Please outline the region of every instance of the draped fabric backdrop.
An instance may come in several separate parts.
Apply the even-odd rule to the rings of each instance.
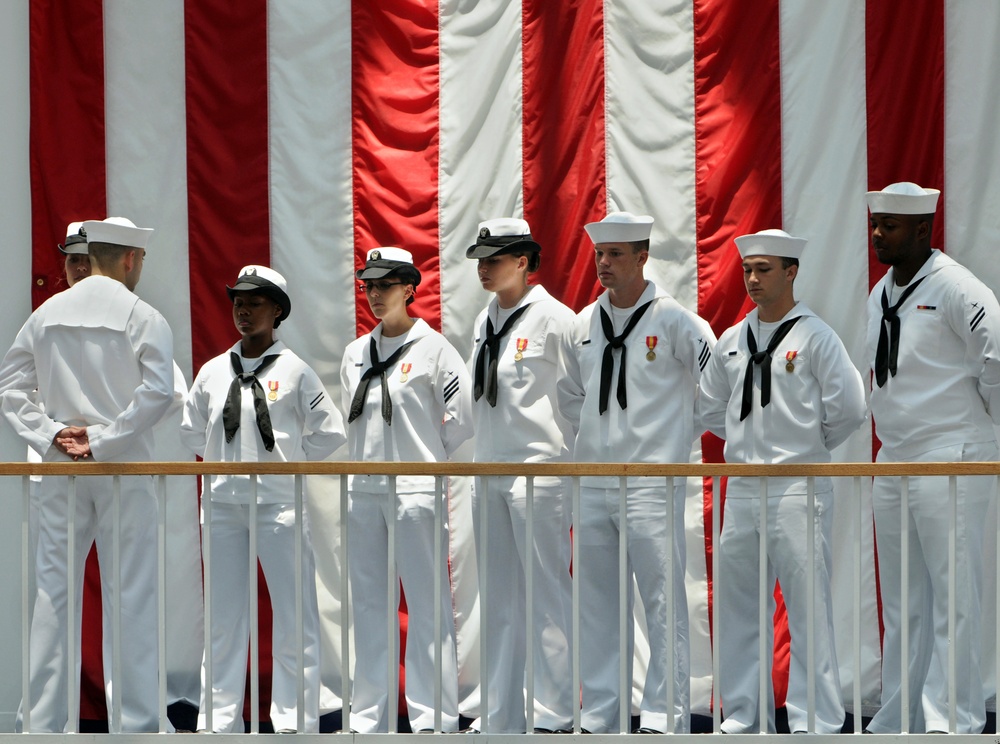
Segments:
[[[294,309],[280,336],[319,372],[335,396],[342,348],[373,323],[352,273],[368,248],[394,244],[412,250],[423,275],[414,310],[469,356],[474,316],[488,301],[464,252],[483,218],[524,215],[544,249],[539,281],[575,310],[599,292],[584,224],[618,208],[655,216],[648,275],[722,332],[749,308],[733,236],[775,226],[809,239],[796,292],[840,333],[859,368],[865,370],[863,302],[882,272],[869,249],[864,191],[904,179],[943,190],[933,241],[998,290],[1000,229],[1000,4],[992,0],[613,0],[189,0],[4,0],[0,199],[11,298],[1,325],[5,345],[35,305],[62,288],[59,242],[68,221],[121,214],[154,229],[138,293],[162,311],[174,330],[177,361],[188,376],[236,340],[224,287],[245,263],[268,263],[287,277]],[[838,635],[846,700],[854,682],[851,648],[862,644],[864,702],[877,704],[879,628],[871,518],[865,489],[862,637],[853,639],[851,488],[838,501],[835,559]],[[687,511],[694,709],[707,713],[711,694],[710,598],[711,504],[700,484],[692,484]],[[191,688],[200,643],[198,569],[181,559],[171,567],[171,663]],[[339,640],[338,567],[332,559],[336,505],[322,483],[313,486],[327,634]],[[196,552],[192,482],[175,495],[181,526],[171,527],[172,556]],[[841,459],[869,461],[876,444],[866,428],[837,453]],[[476,631],[474,595],[458,599],[468,657]],[[470,542],[460,523],[452,560],[459,572]],[[24,448],[4,431],[5,459],[21,460]],[[5,711],[15,710],[17,681],[2,689]],[[705,457],[719,457],[719,442],[704,441]],[[164,457],[186,457],[166,440]]]

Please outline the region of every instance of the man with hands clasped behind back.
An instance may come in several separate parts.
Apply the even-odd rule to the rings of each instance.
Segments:
[[[735,238],[742,261],[746,290],[756,306],[742,321],[724,332],[701,379],[700,410],[706,428],[726,440],[725,458],[728,463],[790,464],[831,461],[830,451],[856,430],[867,418],[862,378],[835,332],[794,295],[793,287],[806,241],[777,229]],[[772,664],[773,627],[759,628],[759,570],[766,570],[769,602],[768,619],[774,615],[773,586],[779,580],[787,611],[791,642],[790,674],[786,706],[791,731],[808,731],[806,644],[808,635],[808,566],[807,524],[814,520],[815,619],[814,631],[816,702],[815,733],[838,733],[845,718],[835,651],[830,580],[833,485],[829,477],[815,479],[815,510],[810,514],[805,477],[768,477],[766,526],[762,524],[759,478],[729,478],[719,553],[716,600],[719,604],[718,651],[721,657],[719,687],[725,719],[721,727],[724,733],[775,732],[773,689],[768,689],[768,721],[759,721],[759,664]],[[767,659],[759,659],[760,632],[767,633]],[[759,566],[760,540],[767,540],[767,566]]]
[[[137,227],[125,218],[84,222],[93,275],[43,303],[25,323],[0,366],[0,402],[5,419],[48,463],[90,458],[100,461],[147,461],[152,459],[152,428],[175,400],[171,332],[163,316],[134,294],[151,230]],[[74,525],[76,575],[67,582],[68,478],[44,477],[38,487],[39,534],[36,563],[37,597],[31,625],[29,701],[31,731],[60,732],[68,726],[67,685],[79,685],[77,669],[67,669],[67,624],[79,625],[84,558],[97,535],[101,564],[110,571],[110,559],[99,548],[113,545],[112,478],[95,476],[77,479]],[[121,596],[123,665],[121,682],[122,727],[127,733],[159,730],[156,596],[149,588],[156,585],[156,500],[149,476],[121,477]],[[75,590],[77,617],[66,617],[68,585]]]
[[[964,267],[931,246],[931,229],[940,192],[903,181],[867,194],[872,242],[878,261],[891,267],[869,296],[867,350],[873,373],[871,406],[880,448],[876,461],[968,462],[997,460],[998,453],[994,426],[1000,423],[1000,307],[993,292]],[[950,731],[948,652],[955,654],[956,733],[981,733],[987,718],[980,665],[982,548],[986,512],[995,488],[995,478],[984,476],[956,477],[955,636],[948,638],[950,486],[947,477],[911,476],[908,480],[908,565],[901,564],[902,480],[897,477],[876,477],[872,486],[883,619],[882,707],[868,726],[876,734],[902,731],[901,671],[904,658],[908,659],[910,732]],[[901,650],[902,622],[909,617],[909,649]],[[901,581],[908,581],[909,607],[901,606]]]
[[[585,462],[687,463],[695,436],[695,396],[699,378],[712,353],[715,337],[707,323],[644,277],[653,217],[613,211],[600,222],[587,224],[599,281],[606,290],[576,317],[566,336],[558,389],[560,409],[573,428],[575,460]],[[690,674],[688,616],[685,583],[685,480],[677,477],[669,488],[662,478],[629,477],[627,483],[626,524],[619,524],[619,478],[601,476],[582,478],[580,527],[581,647],[587,649],[582,659],[582,727],[595,733],[618,731],[622,697],[629,700],[631,689],[619,690],[619,539],[627,539],[629,583],[634,573],[644,607],[651,656],[643,690],[638,733],[666,732],[673,715],[673,732],[687,732],[690,727]],[[632,680],[631,585],[628,600],[626,679]],[[673,711],[668,711],[668,677],[673,676]],[[668,567],[672,565],[673,597],[667,595]],[[672,512],[673,535],[666,529]]]

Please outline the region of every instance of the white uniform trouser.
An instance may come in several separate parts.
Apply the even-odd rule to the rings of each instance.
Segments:
[[[667,701],[668,649],[673,646],[673,662],[675,734],[690,731],[690,673],[688,619],[685,580],[684,479],[675,480],[671,503],[666,486],[628,488],[626,506],[627,564],[626,666],[624,691],[620,690],[619,617],[619,488],[581,488],[580,562],[581,628],[582,727],[594,733],[619,732],[621,695],[629,703],[632,675],[632,578],[633,574],[645,609],[650,648],[650,658],[640,708],[640,726],[667,732]],[[672,550],[674,627],[668,623],[670,598],[666,590]],[[667,533],[667,510],[673,508],[674,535]]]
[[[868,727],[875,733],[901,732],[901,624],[903,620],[900,591],[901,583],[908,575],[909,603],[906,614],[909,621],[909,732],[949,731],[948,656],[948,540],[950,507],[949,478],[912,476],[908,480],[909,516],[907,523],[909,559],[905,575],[901,566],[901,478],[879,477],[874,480],[873,497],[884,625],[881,708]],[[985,725],[985,699],[980,671],[982,554],[984,519],[997,481],[992,476],[957,477],[956,580],[956,626],[953,646],[956,660],[957,733],[980,733]],[[929,462],[964,462],[997,460],[996,442],[950,446],[929,451],[907,460]],[[880,462],[893,461],[883,448],[876,459]]]
[[[249,564],[249,505],[212,502],[211,508],[211,573],[212,731],[238,734],[244,732],[243,715],[247,673],[250,580],[257,581],[256,571],[251,574]],[[257,556],[265,577],[273,614],[272,639],[272,679],[270,717],[274,730],[297,730],[298,666],[296,635],[295,556],[295,505],[281,504],[257,504]],[[318,733],[319,687],[319,635],[314,562],[306,516],[303,523],[302,566],[302,608],[304,663],[305,733]],[[202,666],[202,696],[198,721],[198,729],[207,728],[205,689],[209,682]]]
[[[122,730],[126,732],[155,732],[159,730],[156,591],[157,581],[157,503],[149,476],[121,477],[120,532],[121,618],[121,677]],[[37,487],[38,541],[36,556],[36,596],[30,635],[30,730],[34,732],[63,732],[68,726],[67,622],[68,594],[68,478],[45,477]],[[97,541],[102,576],[112,576],[113,517],[113,481],[111,477],[76,477],[76,507],[74,517],[74,579],[76,642],[76,667],[72,677],[79,699],[80,631],[84,567],[92,542]],[[102,581],[102,603],[105,608],[114,607],[111,580]],[[104,629],[105,664],[109,667],[113,628],[110,622]],[[110,684],[107,689],[109,713],[112,709]],[[109,621],[113,616],[107,608],[103,616]]]
[[[719,549],[719,571],[716,581],[715,599],[719,604],[719,625],[716,635],[720,657],[720,692],[725,718],[721,729],[726,733],[760,733],[759,556],[762,524],[760,498],[744,498],[760,490],[755,478],[738,483],[731,479]],[[775,580],[781,585],[792,643],[786,706],[790,731],[808,731],[807,695],[808,582],[808,561],[807,526],[810,518],[806,494],[769,497],[767,504],[767,560],[766,571],[767,607],[766,644],[768,733],[775,732],[773,687],[771,677]],[[815,494],[814,535],[814,587],[815,733],[840,733],[845,715],[834,643],[830,573],[831,562],[832,492]]]
[[[532,589],[533,615],[530,625],[533,647],[534,705],[534,726],[551,730],[572,728],[573,706],[571,658],[571,606],[570,541],[571,509],[566,481],[554,478],[537,478],[533,490],[533,542],[529,548],[526,541],[526,479],[522,477],[477,478],[473,512],[482,577],[480,589],[484,634],[480,642],[488,675],[488,730],[477,720],[472,727],[492,733],[523,733],[526,727],[525,680],[527,636],[525,564],[532,559]],[[487,553],[484,558],[481,512],[484,497],[487,510]]]
[[[441,686],[443,731],[456,731],[458,724],[458,680],[453,609],[446,559],[441,561],[441,573],[434,579],[434,493],[399,493],[391,506],[388,494],[351,493],[349,503],[349,525],[348,560],[354,618],[356,660],[350,723],[352,729],[362,733],[388,732],[388,695],[399,694],[387,684],[389,658],[388,631],[398,606],[398,581],[393,604],[388,602],[388,522],[395,519],[396,570],[403,588],[407,607],[407,625],[405,659],[405,696],[411,728],[415,731],[434,728],[435,641],[442,643],[442,673]],[[434,580],[440,581],[441,589],[441,626],[436,636],[434,629]],[[441,504],[443,523],[442,545],[447,548],[447,504]]]

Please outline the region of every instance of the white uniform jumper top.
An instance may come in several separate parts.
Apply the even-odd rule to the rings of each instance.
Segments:
[[[486,336],[486,319],[491,318],[498,329],[506,316],[525,305],[531,306],[501,341],[497,372],[498,387],[502,396],[496,407],[490,406],[484,395],[473,407],[475,430],[475,460],[486,462],[543,462],[567,459],[573,434],[569,423],[558,409],[556,387],[562,339],[575,317],[573,311],[556,300],[540,284],[531,287],[515,308],[501,311],[495,297],[475,321],[476,334],[472,359],[474,365]]]
[[[209,461],[232,462],[286,462],[323,460],[346,441],[343,419],[316,373],[281,341],[277,341],[259,358],[244,358],[241,353],[241,342],[237,342],[231,349],[207,362],[198,373],[186,402],[181,431],[182,440],[194,452]],[[231,361],[234,352],[245,372],[253,371],[268,355],[277,354],[279,358],[260,375],[259,381],[268,399],[267,405],[275,441],[273,450],[268,451],[258,431],[250,385],[244,385],[241,399],[240,424],[231,442],[226,443],[223,413],[231,383],[235,377]],[[249,500],[249,476],[219,474],[211,476],[211,495],[214,502],[247,504]],[[257,503],[292,503],[292,476],[258,475]]]
[[[830,463],[830,452],[860,427],[866,416],[866,403],[862,379],[837,334],[801,301],[778,323],[760,323],[757,309],[751,310],[743,321],[722,333],[712,359],[701,380],[699,408],[705,428],[725,440],[725,462],[771,464]],[[744,378],[748,368],[747,330],[752,328],[759,349],[765,348],[771,335],[783,321],[800,317],[772,354],[770,400],[767,407],[760,407],[761,373],[755,364],[752,414],[740,422]],[[769,478],[769,494],[806,494],[806,478]],[[830,477],[816,478],[816,492],[833,490]],[[729,497],[743,496],[743,488],[734,490],[737,478],[729,478]],[[752,477],[747,496],[753,498],[759,491],[759,480]]]
[[[900,325],[898,344],[897,372],[881,388],[873,381],[871,404],[878,438],[898,459],[905,459],[933,448],[969,442],[995,441],[994,425],[1000,425],[1000,312],[994,293],[964,267],[936,249],[912,279],[910,285],[925,278],[898,310]],[[884,289],[891,304],[896,302],[906,288],[894,286],[892,268],[872,290],[868,302],[867,352],[873,368],[882,319],[881,298]]]
[[[446,461],[462,443],[472,436],[471,407],[471,385],[464,360],[442,335],[432,330],[424,320],[418,318],[405,337],[405,342],[413,344],[395,368],[386,374],[392,404],[392,427],[383,420],[381,412],[381,386],[378,378],[372,379],[361,417],[348,426],[348,450],[350,459],[365,462],[417,461],[422,462]],[[371,338],[382,346],[381,322],[368,334],[350,343],[346,349],[341,370],[343,410],[348,410],[363,371],[371,366],[369,347]],[[350,489],[357,492],[388,493],[388,478],[378,475],[353,475],[350,480]],[[431,476],[399,476],[396,485],[397,492],[434,491],[434,481]],[[386,359],[390,354],[380,352],[380,359]]]
[[[602,361],[606,341],[602,330],[599,307],[612,316],[614,312],[607,291],[579,314],[566,342],[568,347],[563,357],[565,368],[559,379],[559,407],[575,428],[574,459],[583,462],[630,462],[653,463],[688,462],[695,437],[695,392],[702,370],[710,357],[715,338],[707,322],[685,308],[651,281],[635,305],[636,310],[648,302],[652,304],[627,338],[626,386],[629,406],[623,411],[613,395],[620,371],[620,353],[614,355],[610,406],[602,416],[598,411]],[[617,477],[593,477],[584,479],[589,486],[610,488],[618,487]],[[639,485],[641,479],[629,477],[629,485]]]

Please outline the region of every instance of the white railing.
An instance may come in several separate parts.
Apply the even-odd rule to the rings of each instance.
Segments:
[[[165,615],[166,611],[166,478],[208,474],[293,475],[296,518],[295,550],[296,634],[298,653],[298,729],[304,729],[303,621],[302,617],[303,477],[308,474],[340,476],[340,524],[341,598],[346,607],[349,600],[348,563],[348,474],[389,474],[390,496],[394,496],[397,475],[429,475],[436,476],[435,535],[436,570],[447,557],[442,538],[444,476],[528,476],[527,544],[532,544],[533,526],[531,503],[534,477],[559,475],[571,478],[573,534],[580,535],[580,477],[620,476],[619,518],[625,524],[626,476],[664,477],[670,495],[674,478],[760,477],[761,527],[766,531],[767,477],[785,476],[807,477],[809,516],[815,514],[815,478],[829,476],[853,481],[852,515],[854,528],[853,593],[854,606],[853,693],[846,707],[855,711],[855,733],[861,733],[862,667],[860,644],[863,546],[860,538],[862,521],[873,517],[862,498],[863,483],[875,476],[902,476],[902,516],[904,527],[908,516],[908,476],[948,476],[951,501],[949,520],[949,639],[954,636],[956,619],[954,602],[957,476],[975,475],[1000,476],[1000,463],[849,463],[785,466],[706,464],[659,465],[570,463],[557,464],[387,463],[332,462],[259,464],[255,463],[176,463],[0,463],[0,477],[20,476],[23,480],[21,538],[21,683],[25,699],[29,688],[29,581],[34,564],[29,552],[29,475],[69,476],[69,544],[67,576],[74,576],[73,520],[77,478],[99,475],[114,475],[114,531],[112,569],[115,604],[113,611],[112,681],[122,678],[120,588],[120,476],[153,475],[158,499],[157,552],[157,589],[160,732],[167,730]],[[810,732],[815,726],[814,590],[814,521],[807,522],[809,635],[807,639],[808,717]],[[399,627],[394,611],[386,641],[390,652],[387,677],[390,732],[396,733]],[[260,732],[257,614],[250,612],[250,687],[251,733]],[[572,581],[572,686],[580,688],[580,579],[575,572]],[[441,686],[442,662],[440,597],[448,588],[435,583],[436,731],[441,731]],[[256,498],[257,478],[252,477],[250,506],[250,607],[257,604]],[[627,549],[624,535],[619,549],[620,637],[625,645]],[[627,733],[631,712],[631,681],[625,677],[625,653],[621,653],[621,731]],[[956,728],[956,673],[954,652],[949,648],[948,664],[950,731]],[[114,683],[108,724],[112,734],[121,732],[121,684]],[[210,571],[204,571],[205,644],[210,649],[212,608]],[[759,571],[759,627],[770,623],[766,571]],[[769,664],[760,664],[760,721],[768,720]],[[389,607],[395,607],[394,528],[389,522]],[[341,626],[341,680],[350,680],[348,624]],[[718,546],[721,528],[718,487],[713,489],[711,539]],[[526,699],[533,698],[532,634],[528,632]],[[532,616],[532,564],[525,566],[527,624]],[[68,668],[76,665],[76,631],[69,622]],[[908,679],[905,653],[902,662],[904,730],[907,722]],[[210,566],[212,547],[210,530],[202,531],[203,561]],[[349,689],[342,689],[344,731],[350,731]],[[70,712],[79,709],[78,686],[70,683],[67,702]],[[712,712],[714,733],[720,733],[721,713],[716,692]],[[204,524],[211,522],[209,479],[205,479]],[[668,674],[667,707],[672,725],[675,689]],[[906,567],[910,548],[905,527],[901,537],[902,565]],[[481,700],[488,699],[488,675],[485,666],[481,667]],[[759,650],[761,659],[770,657],[766,633],[761,632]],[[579,566],[580,540],[572,541],[573,566]],[[207,728],[212,729],[211,689],[207,690]],[[723,621],[714,602],[712,622],[716,632]],[[69,591],[68,618],[75,616],[75,592]],[[718,550],[712,550],[712,576],[718,576]],[[673,540],[672,509],[665,510],[671,544]],[[712,660],[714,678],[719,679],[720,661],[717,653]],[[527,731],[533,729],[533,706],[527,705]],[[24,707],[23,730],[31,731],[30,712]],[[759,561],[767,563],[766,540],[761,540]],[[575,710],[573,731],[581,732],[580,709]],[[902,582],[902,607],[907,607],[908,584]],[[673,617],[672,586],[668,585],[670,621]],[[908,624],[904,620],[902,647],[907,648]],[[486,521],[482,522],[481,539],[490,539]],[[212,679],[211,654],[207,654],[207,678]],[[483,732],[490,737],[490,721],[484,716]],[[482,634],[489,632],[489,618],[482,619]],[[76,733],[76,717],[71,715],[69,732]],[[996,564],[993,579],[1000,574],[1000,553]],[[1000,522],[993,526],[1000,544]],[[341,734],[364,740],[370,735]],[[1000,670],[1000,642],[995,662]],[[1000,591],[996,614],[1000,618]]]

